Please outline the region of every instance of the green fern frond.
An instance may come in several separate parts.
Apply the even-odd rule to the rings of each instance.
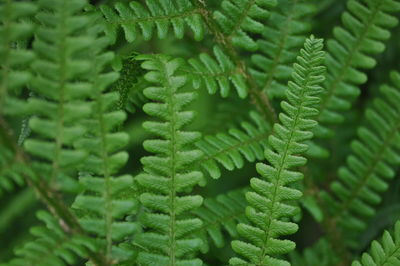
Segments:
[[[138,38],[139,34],[146,40],[150,40],[154,34],[156,29],[158,38],[162,39],[166,38],[171,27],[173,28],[174,37],[181,39],[184,35],[186,25],[192,30],[195,40],[202,40],[204,33],[204,27],[201,16],[198,9],[188,0],[172,0],[168,1],[156,0],[146,0],[144,5],[137,1],[132,1],[127,5],[123,3],[116,3],[114,9],[106,5],[102,5],[100,8],[107,21],[107,28],[106,32],[115,42],[118,28],[121,26],[124,31],[126,40],[131,43]]]
[[[320,112],[317,121],[321,122],[315,130],[316,137],[327,137],[333,134],[331,130],[323,126],[340,123],[345,119],[339,112],[350,108],[352,100],[360,94],[359,85],[363,84],[367,81],[367,77],[363,70],[373,68],[376,64],[376,60],[371,56],[379,54],[383,52],[385,48],[384,42],[390,38],[390,34],[389,29],[397,25],[399,19],[389,14],[400,11],[400,2],[397,0],[351,0],[347,2],[347,11],[343,13],[342,18],[343,27],[335,27],[333,31],[334,39],[327,40],[327,48],[328,54],[326,62],[328,72],[326,80],[324,84],[325,91],[322,97],[321,103],[319,108]]]
[[[36,12],[37,8],[35,4],[30,2],[17,2],[10,0],[1,0],[0,5],[0,59],[0,114],[3,114],[3,110],[7,96],[11,93],[15,95],[15,91],[19,90],[28,83],[32,76],[30,72],[26,70],[26,66],[33,60],[34,56],[32,52],[25,49],[15,48],[17,46],[17,42],[30,37],[33,32],[33,24],[26,21],[26,18]]]
[[[199,88],[203,84],[210,94],[214,94],[219,90],[222,97],[228,97],[232,86],[236,89],[236,90],[240,98],[247,98],[247,87],[245,79],[240,71],[231,60],[223,51],[219,46],[214,46],[213,52],[216,59],[205,53],[200,54],[198,59],[194,58],[190,59],[189,64],[194,68],[188,70],[193,80],[193,84],[195,88]]]
[[[120,126],[126,118],[125,112],[121,110],[115,110],[119,97],[118,92],[114,91],[108,92],[107,88],[118,79],[118,73],[104,71],[114,57],[113,52],[103,52],[110,42],[106,36],[100,36],[96,38],[96,45],[90,52],[93,64],[91,74],[92,91],[91,96],[93,103],[91,117],[84,122],[87,127],[85,137],[75,142],[75,147],[86,151],[89,156],[84,165],[80,167],[83,172],[91,174],[85,174],[80,178],[80,182],[86,191],[76,197],[73,207],[85,212],[79,220],[83,229],[104,239],[104,254],[109,261],[123,261],[129,258],[130,251],[121,251],[117,244],[139,230],[139,224],[124,220],[127,216],[133,214],[138,205],[136,198],[124,198],[123,194],[133,186],[133,177],[129,175],[117,176],[118,171],[125,165],[128,159],[128,153],[122,150],[128,144],[129,138],[128,133],[116,131],[116,127]],[[122,258],[120,254],[125,254]]]
[[[381,241],[379,242],[375,240],[372,242],[370,250],[368,253],[364,253],[359,261],[354,261],[351,266],[389,266],[400,265],[400,221],[397,221],[394,227],[394,230],[392,234],[387,231],[384,232]]]
[[[288,0],[278,1],[277,7],[272,10],[267,25],[262,33],[262,38],[257,41],[260,53],[252,56],[251,60],[256,68],[251,70],[251,74],[256,78],[259,83],[262,90],[272,99],[277,98],[281,99],[285,97],[286,83],[290,78],[292,71],[292,64],[295,62],[298,51],[301,49],[305,39],[311,29],[311,25],[308,19],[315,13],[316,9],[314,5],[308,1]]]
[[[50,266],[55,266],[74,265],[79,261],[78,258],[83,258],[88,256],[88,252],[95,252],[98,248],[93,239],[76,234],[72,235],[67,235],[61,227],[59,223],[50,213],[43,211],[39,211],[36,216],[47,225],[45,227],[39,226],[31,228],[31,234],[37,238],[33,241],[26,244],[15,252],[18,257],[5,264],[8,266],[25,266],[29,265]]]
[[[269,8],[270,8],[276,5],[276,0],[226,0],[221,2],[221,10],[216,11],[213,13],[213,17],[218,24],[226,38],[230,39],[233,45],[251,51],[257,50],[258,46],[255,40],[249,35],[253,33],[262,33],[265,27],[264,25],[265,21],[270,15]]]
[[[289,185],[303,178],[301,173],[290,169],[306,164],[306,159],[300,155],[306,151],[308,147],[303,143],[312,137],[311,129],[315,127],[317,123],[311,119],[319,113],[315,108],[319,101],[319,95],[323,89],[318,85],[324,80],[323,74],[325,69],[321,64],[324,59],[323,44],[321,39],[316,39],[312,36],[305,41],[304,48],[300,51],[300,55],[294,65],[293,82],[289,82],[286,94],[288,101],[283,101],[281,105],[285,112],[279,115],[281,123],[274,124],[273,133],[269,139],[270,148],[265,149],[265,157],[271,165],[257,163],[257,171],[264,179],[252,178],[249,183],[254,191],[246,193],[246,199],[250,205],[245,212],[252,224],[238,224],[238,231],[248,242],[234,240],[232,244],[233,250],[244,258],[231,258],[230,265],[288,265],[290,263],[275,257],[289,252],[295,248],[295,243],[289,240],[280,239],[281,236],[293,234],[298,230],[297,224],[287,221],[286,218],[293,217],[299,210],[288,203],[293,200],[298,200],[303,193]]]
[[[351,143],[352,154],[346,159],[346,165],[340,168],[338,172],[339,180],[332,183],[331,189],[335,199],[325,193],[325,199],[329,204],[333,217],[341,227],[348,229],[348,235],[358,232],[366,227],[366,219],[372,217],[375,213],[374,206],[381,202],[381,194],[388,189],[387,180],[394,178],[396,171],[394,166],[400,165],[400,73],[392,71],[391,76],[394,87],[385,85],[381,87],[382,96],[375,99],[372,106],[365,113],[367,124],[359,128],[357,132],[358,138]]]
[[[33,46],[34,51],[38,57],[32,64],[32,71],[36,74],[30,83],[35,95],[26,101],[13,101],[10,105],[11,112],[33,115],[29,121],[29,125],[33,133],[31,138],[25,140],[24,147],[31,155],[46,162],[40,169],[41,175],[49,180],[50,184],[69,191],[76,191],[79,187],[74,177],[76,173],[76,168],[87,156],[87,152],[81,149],[76,149],[73,144],[84,135],[87,129],[79,122],[91,115],[91,105],[87,100],[92,93],[91,72],[93,65],[90,50],[95,39],[88,31],[93,23],[93,16],[83,15],[82,9],[88,2],[84,0],[62,0],[52,1],[50,6],[48,1],[42,0],[37,3],[42,10],[36,16],[41,25],[37,27],[36,36]]]
[[[144,145],[146,150],[156,155],[141,158],[144,169],[144,173],[136,177],[139,184],[147,190],[140,197],[140,201],[146,208],[146,212],[141,221],[148,231],[138,236],[136,241],[147,250],[139,252],[138,261],[141,265],[202,265],[201,259],[193,257],[196,251],[200,249],[202,243],[200,239],[191,237],[190,233],[202,227],[201,219],[184,216],[188,211],[198,208],[202,203],[202,197],[197,195],[186,195],[195,185],[203,182],[203,176],[201,172],[187,170],[187,168],[201,158],[202,152],[188,147],[201,137],[199,133],[183,131],[182,128],[193,119],[194,113],[190,111],[184,111],[183,107],[191,102],[195,97],[194,92],[180,92],[188,81],[186,76],[179,73],[184,61],[178,59],[174,59],[161,55],[138,56],[138,60],[145,60],[141,67],[149,71],[144,77],[155,86],[144,89],[144,94],[154,102],[145,104],[143,108],[148,115],[160,118],[160,122],[153,121],[143,123],[144,128],[163,139],[145,140]]]
[[[232,128],[226,133],[220,133],[214,136],[206,136],[195,144],[205,155],[199,162],[202,167],[214,178],[218,178],[222,175],[218,163],[226,169],[231,171],[237,168],[242,168],[245,161],[253,162],[256,160],[261,161],[264,157],[263,152],[268,145],[268,137],[270,134],[271,128],[269,124],[264,120],[262,116],[255,112],[250,112],[250,122],[245,121],[240,123],[241,129],[236,128]]]
[[[203,243],[202,252],[205,253],[209,251],[209,243],[208,238],[210,238],[216,247],[221,248],[225,245],[225,237],[223,234],[223,230],[227,232],[231,237],[236,238],[238,235],[236,227],[238,222],[244,223],[248,221],[245,215],[245,209],[246,205],[245,194],[248,190],[247,188],[245,189],[233,190],[219,195],[214,198],[205,198],[203,206],[191,212],[204,221],[202,228],[199,229],[201,238],[203,239]]]

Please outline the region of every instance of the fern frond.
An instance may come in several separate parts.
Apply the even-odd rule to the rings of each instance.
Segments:
[[[58,0],[49,5],[47,0],[37,2],[41,10],[36,16],[41,25],[37,27],[36,36],[33,46],[35,52],[38,57],[32,64],[32,71],[36,74],[30,83],[35,95],[26,101],[16,100],[9,104],[12,112],[32,115],[29,125],[33,133],[31,138],[25,140],[24,147],[31,155],[43,161],[40,172],[43,177],[48,179],[51,185],[57,184],[56,187],[69,191],[75,191],[79,188],[74,176],[76,172],[76,168],[87,156],[87,152],[81,149],[76,149],[73,144],[84,135],[87,129],[79,122],[91,115],[91,105],[87,100],[91,94],[91,70],[93,66],[92,59],[89,52],[92,48],[92,44],[95,40],[93,36],[87,32],[93,22],[93,17],[83,14],[82,9],[88,2],[84,0]]]
[[[348,235],[358,232],[366,227],[366,220],[375,214],[374,205],[377,205],[381,200],[381,193],[387,190],[388,186],[387,181],[395,176],[395,166],[400,165],[400,73],[392,71],[391,76],[394,87],[385,85],[381,87],[381,96],[375,99],[372,106],[366,110],[365,115],[367,123],[359,128],[357,132],[358,138],[351,143],[352,154],[347,157],[346,165],[340,168],[338,172],[339,180],[332,183],[331,188],[333,194],[335,198],[325,194],[325,198],[330,205],[334,220],[342,227],[348,229]]]
[[[146,122],[142,125],[149,131],[163,139],[146,140],[143,144],[146,150],[156,154],[141,159],[145,172],[136,177],[139,184],[147,190],[140,197],[140,201],[147,209],[141,221],[148,231],[138,236],[136,241],[147,250],[139,252],[138,261],[141,265],[202,265],[201,260],[193,257],[196,251],[200,249],[202,243],[200,239],[191,237],[190,233],[202,227],[202,221],[197,218],[193,218],[184,214],[199,207],[202,203],[202,197],[197,195],[186,195],[195,185],[203,182],[203,176],[201,172],[187,170],[187,168],[201,158],[202,154],[199,150],[192,149],[188,147],[201,137],[198,132],[189,132],[181,129],[192,120],[194,115],[192,111],[184,111],[183,107],[193,101],[195,94],[191,92],[180,92],[187,81],[187,77],[179,73],[183,64],[182,60],[174,59],[161,55],[143,55],[138,57],[139,60],[145,60],[142,67],[149,71],[144,77],[155,86],[144,89],[144,94],[154,102],[145,104],[143,108],[147,114],[160,118],[160,122],[156,121]]]
[[[221,10],[215,11],[213,14],[214,19],[218,24],[226,38],[230,39],[233,45],[251,51],[257,50],[258,46],[256,42],[249,34],[252,33],[263,33],[265,20],[270,16],[269,8],[276,6],[276,0],[226,0],[221,2]]]
[[[312,137],[311,129],[317,124],[312,118],[319,112],[315,109],[319,101],[319,95],[323,89],[318,85],[324,80],[323,74],[325,69],[321,64],[324,59],[323,46],[322,40],[311,37],[305,41],[304,48],[300,51],[300,55],[294,65],[293,82],[289,82],[286,94],[288,101],[283,101],[281,105],[285,113],[281,113],[279,117],[281,122],[274,125],[273,132],[269,139],[270,148],[265,149],[265,157],[271,165],[257,163],[257,171],[264,179],[252,178],[249,183],[254,191],[246,193],[246,199],[250,205],[245,212],[251,224],[239,224],[237,229],[240,235],[244,237],[248,242],[236,240],[231,243],[235,252],[244,258],[231,258],[230,265],[289,265],[289,263],[276,257],[281,254],[287,253],[295,248],[295,242],[279,238],[283,236],[295,233],[298,228],[297,224],[287,221],[286,218],[292,217],[298,212],[298,208],[290,205],[289,201],[297,200],[302,196],[302,192],[288,185],[303,178],[302,173],[290,169],[306,164],[306,159],[300,155],[307,150],[307,146],[304,142]]]
[[[90,52],[93,64],[91,75],[92,90],[91,97],[93,102],[91,118],[84,121],[87,128],[85,137],[75,142],[75,147],[86,151],[89,156],[84,165],[79,168],[86,173],[80,178],[80,182],[86,191],[76,197],[73,207],[86,213],[78,219],[84,230],[105,240],[103,255],[110,261],[116,261],[120,262],[128,259],[130,252],[126,250],[122,252],[117,244],[139,230],[139,224],[124,220],[127,216],[133,214],[138,205],[136,198],[124,198],[124,194],[133,184],[133,177],[129,175],[117,176],[119,169],[124,166],[128,159],[127,151],[119,151],[125,148],[129,140],[128,134],[124,132],[117,132],[116,127],[120,126],[126,117],[125,111],[115,109],[119,99],[118,91],[107,92],[107,88],[118,79],[118,73],[104,71],[114,57],[113,52],[103,52],[109,44],[109,39],[104,36],[98,36],[95,40],[96,45]]]
[[[26,85],[32,76],[30,72],[26,70],[26,66],[33,60],[34,54],[30,51],[17,47],[17,42],[30,37],[33,32],[33,24],[26,21],[26,18],[36,12],[37,8],[35,4],[30,2],[18,2],[10,0],[5,0],[0,2],[0,59],[0,114],[3,114],[3,110],[7,96],[11,93],[15,95],[15,91],[20,90],[23,85]]]
[[[371,247],[369,253],[363,253],[361,259],[352,263],[352,266],[371,266],[369,265],[378,266],[383,266],[400,265],[400,221],[397,221],[394,227],[393,234],[386,231],[383,233],[381,241],[379,242],[375,240],[371,243]]]
[[[126,40],[132,42],[137,39],[139,34],[146,40],[150,40],[154,34],[156,29],[158,38],[162,39],[166,38],[171,27],[173,28],[174,37],[181,39],[184,35],[186,25],[192,30],[195,40],[202,40],[204,33],[204,27],[201,16],[198,9],[188,0],[172,0],[168,1],[156,0],[146,0],[144,5],[137,1],[132,1],[127,5],[123,3],[116,3],[114,9],[106,5],[102,5],[100,8],[107,21],[107,28],[106,32],[109,37],[115,41],[118,28],[122,27],[124,31]]]
[[[31,228],[31,234],[35,236],[35,240],[26,244],[21,248],[16,250],[16,254],[19,258],[14,259],[6,264],[9,266],[15,266],[38,265],[42,266],[67,265],[73,265],[78,262],[78,258],[87,257],[89,252],[95,252],[98,248],[93,240],[87,237],[81,236],[77,234],[71,235],[66,234],[56,219],[51,214],[44,211],[39,211],[36,216],[47,225],[45,227],[39,226]]]
[[[319,108],[320,112],[317,119],[320,123],[315,130],[316,137],[328,137],[334,133],[331,130],[323,126],[340,123],[345,119],[339,112],[350,108],[352,100],[360,94],[359,85],[363,84],[367,81],[367,77],[362,69],[371,69],[376,65],[376,61],[372,56],[382,53],[385,48],[384,42],[390,38],[390,29],[397,25],[399,19],[389,14],[400,11],[400,2],[396,0],[350,0],[347,4],[347,11],[343,13],[342,18],[343,27],[335,27],[333,31],[334,39],[327,40],[327,48],[328,54],[326,62],[328,72],[326,80],[324,84],[325,91],[322,97],[321,103]]]
[[[200,233],[200,236],[203,240],[202,252],[205,253],[209,250],[209,243],[208,238],[210,238],[217,248],[222,248],[225,244],[225,238],[223,234],[223,230],[227,232],[231,237],[236,238],[238,235],[236,227],[238,222],[244,223],[248,221],[245,215],[245,206],[246,208],[245,194],[248,190],[247,188],[245,189],[233,190],[219,195],[214,198],[205,198],[203,206],[191,212],[203,221],[203,226],[199,229]]]
[[[240,98],[247,98],[247,87],[245,79],[240,71],[231,60],[228,55],[225,54],[221,48],[218,45],[214,47],[213,52],[216,59],[205,53],[200,54],[198,59],[196,58],[190,58],[189,63],[193,68],[193,70],[189,69],[188,71],[191,75],[194,87],[198,89],[201,85],[205,86],[210,94],[215,94],[219,90],[222,97],[228,97],[232,86],[236,89],[236,90]]]
[[[220,133],[214,136],[206,136],[195,144],[205,155],[198,163],[214,178],[219,178],[221,174],[218,164],[222,165],[226,169],[231,171],[237,168],[243,168],[245,160],[251,162],[263,159],[263,152],[268,145],[268,141],[267,139],[270,134],[271,129],[269,124],[256,112],[250,112],[250,121],[245,121],[240,123],[241,129],[236,128],[232,128],[226,133]]]
[[[256,78],[262,90],[272,99],[277,98],[281,99],[285,97],[286,83],[290,78],[292,71],[292,65],[295,61],[298,52],[302,47],[305,39],[311,29],[311,25],[308,19],[311,15],[315,13],[315,6],[308,1],[288,0],[278,1],[277,7],[272,10],[266,26],[262,33],[262,38],[257,41],[260,53],[252,56],[251,60],[256,68],[251,70],[251,74]]]

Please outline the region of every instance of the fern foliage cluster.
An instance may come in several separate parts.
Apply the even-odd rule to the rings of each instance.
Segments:
[[[400,196],[399,192],[400,136],[399,0],[47,0],[0,0],[0,266],[122,265],[177,266],[226,265],[271,266],[400,265]]]

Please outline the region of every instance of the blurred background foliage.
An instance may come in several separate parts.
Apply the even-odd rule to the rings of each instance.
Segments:
[[[112,48],[118,54],[113,67],[121,71],[121,80],[114,85],[114,89],[127,96],[126,101],[120,103],[121,107],[126,109],[130,114],[124,126],[124,130],[130,134],[130,140],[128,151],[131,157],[122,172],[134,175],[141,171],[141,165],[139,159],[147,154],[141,144],[149,135],[142,127],[142,122],[147,118],[140,107],[146,100],[141,93],[145,85],[142,77],[143,71],[132,56],[138,53],[164,53],[178,57],[189,58],[202,52],[212,52],[213,43],[212,36],[207,35],[202,42],[197,42],[191,38],[176,39],[172,35],[162,40],[154,37],[149,41],[138,40],[132,43],[124,41],[123,33],[120,29],[117,41]],[[331,157],[327,160],[315,160],[312,167],[313,173],[322,187],[329,184],[336,176],[336,168],[343,163],[350,149],[348,143],[355,135],[355,130],[362,122],[362,112],[369,102],[371,96],[376,95],[378,86],[383,83],[387,82],[389,70],[399,69],[398,60],[400,56],[400,25],[392,31],[392,37],[387,43],[386,51],[377,57],[378,65],[371,70],[367,71],[368,82],[362,85],[362,94],[355,103],[353,109],[345,114],[346,121],[335,130],[336,137],[329,140],[328,144],[331,152]],[[33,224],[40,224],[35,217],[36,211],[44,207],[36,198],[31,188],[23,186],[11,188],[7,191],[0,191],[0,261],[8,261],[13,255],[13,250],[26,240],[33,237],[29,234],[29,229]],[[247,100],[240,99],[234,92],[227,98],[222,98],[217,94],[211,95],[205,90],[198,90],[199,98],[192,104],[191,109],[196,111],[197,116],[190,129],[201,131],[205,135],[224,131],[248,118],[249,111],[253,108]],[[395,220],[400,218],[400,178],[394,178],[391,182],[389,190],[385,194],[384,199],[377,208],[377,214],[370,222],[367,230],[363,233],[361,246],[366,249],[371,241],[380,235],[383,229],[393,224]],[[332,37],[332,28],[340,24],[340,16],[345,7],[346,0],[310,0],[317,6],[317,11],[311,21],[312,28],[311,32],[318,37],[326,39]],[[217,180],[209,178],[207,186],[197,189],[205,197],[214,196],[229,190],[246,186],[250,177],[257,175],[254,164],[246,162],[243,168],[230,172],[221,167],[223,177]],[[296,241],[299,252],[315,243],[321,234],[317,224],[309,213],[303,213],[299,231],[290,238]],[[233,254],[229,244],[221,249],[212,247],[208,254],[202,255],[205,262],[211,265],[220,265],[221,261],[227,261]],[[25,135],[24,120],[12,120],[14,131]],[[0,159],[0,176],[12,165],[3,155]],[[217,8],[222,0],[206,0],[207,4],[211,7]],[[113,2],[108,0],[91,0],[91,5],[97,5]],[[7,140],[0,134],[0,141],[8,146]],[[250,60],[247,53],[243,52],[242,56],[246,60]],[[118,0],[118,2],[130,2],[130,0]]]

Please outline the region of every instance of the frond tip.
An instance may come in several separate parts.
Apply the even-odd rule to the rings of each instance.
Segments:
[[[186,195],[195,185],[203,182],[203,176],[201,172],[188,170],[189,166],[196,162],[202,155],[201,151],[189,148],[201,135],[197,132],[191,132],[183,131],[183,127],[191,121],[194,115],[192,111],[182,111],[183,107],[190,103],[195,97],[194,92],[180,92],[187,83],[186,75],[178,75],[183,64],[183,60],[171,59],[167,56],[159,55],[142,55],[137,58],[144,61],[142,67],[149,71],[145,76],[146,80],[154,84],[154,87],[149,87],[144,90],[144,95],[153,101],[144,105],[143,109],[150,116],[158,117],[161,121],[144,122],[143,127],[150,132],[160,137],[160,139],[145,140],[144,148],[156,155],[143,157],[141,161],[145,171],[135,178],[145,191],[140,197],[140,201],[147,210],[141,219],[142,223],[148,230],[137,237],[137,243],[147,249],[139,253],[138,258],[139,265],[202,265],[201,260],[194,257],[196,251],[201,248],[202,242],[199,238],[192,237],[191,233],[202,226],[202,220],[187,215],[188,211],[198,208],[202,203],[203,199],[198,195]]]
[[[279,115],[280,123],[274,124],[273,133],[269,139],[270,148],[265,149],[265,156],[270,165],[261,163],[257,164],[257,171],[263,178],[252,178],[250,182],[252,190],[245,195],[249,205],[246,210],[246,215],[252,224],[238,224],[238,233],[249,242],[234,240],[232,244],[233,250],[244,258],[231,258],[230,265],[290,265],[285,261],[274,257],[275,256],[288,253],[295,248],[295,243],[289,240],[279,239],[283,236],[295,233],[298,229],[298,225],[286,220],[292,217],[298,212],[298,208],[291,205],[287,202],[297,200],[302,196],[302,192],[288,185],[304,178],[301,173],[289,169],[305,165],[306,159],[300,155],[305,152],[308,147],[304,142],[312,137],[311,129],[315,127],[317,123],[312,119],[318,112],[315,108],[319,100],[319,94],[323,91],[319,84],[324,80],[325,67],[321,66],[324,56],[322,40],[311,37],[306,40],[294,67],[294,71],[292,75],[293,81],[289,82],[286,93],[287,101],[283,101],[281,105],[284,112]]]

